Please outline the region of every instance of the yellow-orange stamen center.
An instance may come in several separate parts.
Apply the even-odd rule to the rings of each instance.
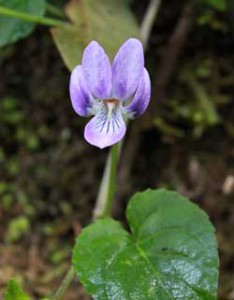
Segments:
[[[117,105],[119,102],[119,100],[113,98],[111,99],[107,99],[103,101],[107,104],[114,103],[112,104]]]

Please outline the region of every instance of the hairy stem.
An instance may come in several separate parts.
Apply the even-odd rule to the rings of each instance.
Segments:
[[[10,9],[3,7],[0,6],[0,15],[1,15],[12,18],[16,18],[20,19],[24,21],[36,23],[43,25],[50,26],[61,26],[65,24],[64,22],[60,21],[59,21],[55,19],[44,17],[39,16],[31,15],[27,13],[15,10]]]

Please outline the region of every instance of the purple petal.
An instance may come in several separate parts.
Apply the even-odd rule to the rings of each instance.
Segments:
[[[70,96],[72,104],[73,107],[77,114],[81,116],[86,116],[90,115],[89,110],[92,106],[92,102],[93,100],[91,95],[87,87],[87,85],[84,78],[82,66],[78,65],[73,71],[71,75],[70,82],[70,86],[69,88],[70,92]]]
[[[149,75],[147,70],[145,68],[144,71],[143,77],[139,85],[135,95],[133,99],[129,105],[125,107],[125,109],[128,113],[134,117],[137,117],[144,113],[149,104],[150,99],[151,95],[151,84]]]
[[[127,100],[133,95],[137,88],[138,84],[143,72],[144,65],[144,61],[143,48],[141,43],[138,39],[131,38],[124,43],[119,50],[114,59],[112,69],[112,77],[113,75],[112,83],[113,87],[112,88],[112,93],[113,97],[122,100]]]
[[[88,85],[90,91],[92,95],[100,99],[106,99],[110,97],[112,76],[110,63],[109,59],[101,46],[97,42],[93,41],[85,48],[83,55],[82,66],[84,71],[84,75]]]
[[[102,110],[94,117],[89,121],[85,128],[84,135],[87,142],[93,145],[102,149],[106,147],[110,146],[120,141],[123,137],[126,131],[126,126],[121,114],[119,110],[114,111],[111,116],[107,115],[106,111]]]

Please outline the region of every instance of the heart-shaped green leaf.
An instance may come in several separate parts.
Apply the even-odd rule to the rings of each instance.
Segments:
[[[29,296],[23,292],[21,288],[18,283],[14,280],[10,280],[8,284],[6,293],[4,299],[5,300],[30,300]]]
[[[0,47],[4,46],[8,44],[13,43],[24,37],[28,35],[34,30],[35,24],[28,22],[20,20],[22,19],[4,17],[0,16]],[[0,0],[0,6],[7,8],[16,10],[37,16],[43,16],[45,12],[45,1],[43,0]]]
[[[131,234],[124,229],[119,222],[109,219],[102,219],[87,227],[77,239],[73,252],[73,264],[81,282],[94,299],[103,300],[205,300],[212,300],[216,299],[218,271],[218,261],[217,248],[214,230],[205,213],[195,205],[177,193],[164,190],[148,190],[144,192],[135,194],[130,201],[127,210],[127,217],[131,230]]]
[[[94,40],[98,41],[104,48],[108,55],[112,58],[121,44],[128,38],[133,36],[138,37],[139,35],[139,30],[135,20],[129,9],[125,0],[72,0],[67,6],[65,10],[72,24],[52,29],[52,35],[57,46],[65,63],[71,71],[77,64],[80,63],[84,47],[87,46],[88,41]]]

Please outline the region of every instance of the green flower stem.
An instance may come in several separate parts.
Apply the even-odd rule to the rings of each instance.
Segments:
[[[94,220],[98,218],[109,216],[111,211],[111,208],[116,187],[116,177],[118,161],[119,153],[120,153],[121,143],[112,146],[110,151],[109,154],[104,172],[98,195],[95,208],[93,214],[93,218]]]
[[[110,152],[111,159],[110,168],[110,173],[108,190],[107,197],[103,211],[101,217],[105,217],[110,216],[111,212],[112,204],[114,199],[114,195],[116,190],[116,179],[117,175],[118,157],[118,148],[119,150],[118,144],[116,144],[112,146]]]
[[[63,297],[66,291],[70,285],[75,275],[75,272],[73,266],[71,266],[64,279],[62,283],[59,287],[55,294],[52,298],[54,300],[61,300]]]
[[[25,21],[30,22],[37,23],[42,25],[51,26],[61,26],[65,24],[64,22],[60,21],[55,19],[37,16],[28,14],[24,12],[19,11],[10,9],[3,7],[0,6],[0,15],[13,18],[18,18]]]

